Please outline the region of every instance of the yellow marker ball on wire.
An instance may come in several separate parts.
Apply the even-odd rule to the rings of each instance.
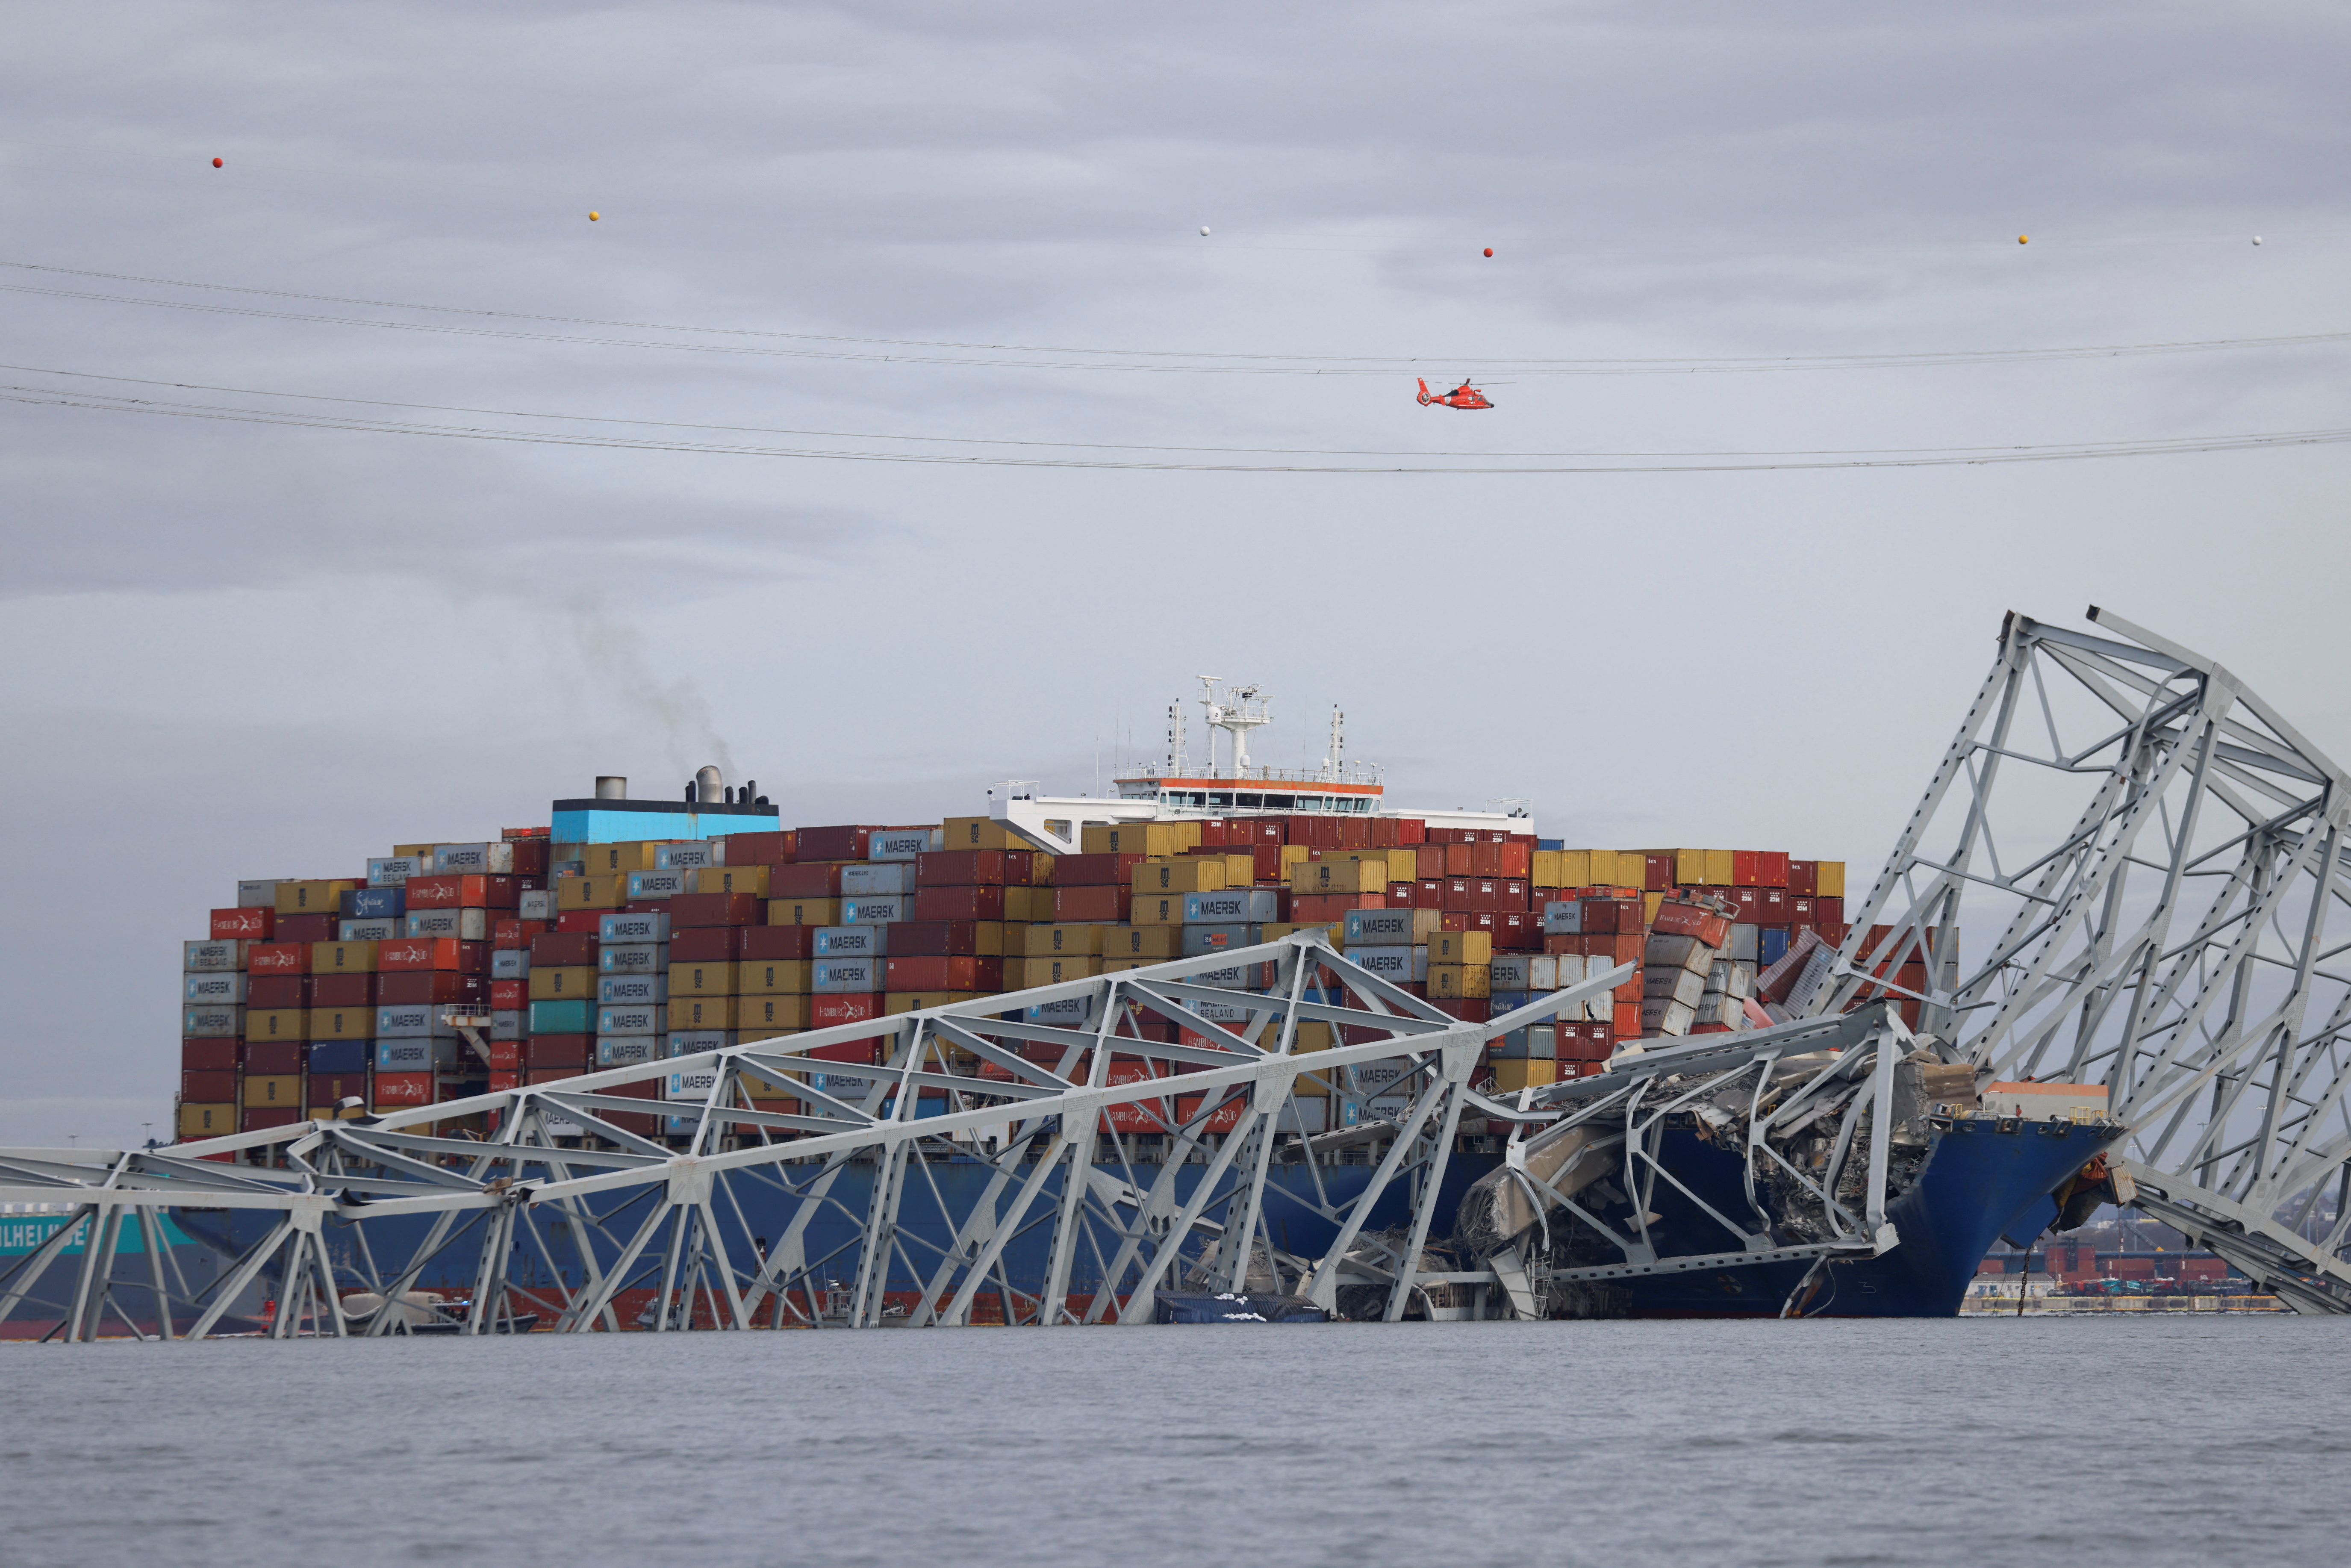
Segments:
[[[600,217],[600,213],[591,210],[588,214],[589,220],[592,222],[599,221]]]
[[[2024,235],[2019,235],[2017,243],[2021,246],[2027,244],[2029,240],[2029,236]]]

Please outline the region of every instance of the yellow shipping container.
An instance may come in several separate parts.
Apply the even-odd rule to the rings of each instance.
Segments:
[[[557,908],[560,911],[618,909],[626,904],[626,873],[598,873],[558,877],[554,883]]]
[[[1152,967],[1165,960],[1155,957],[1105,957],[1100,960],[1099,975],[1108,975]]]
[[[1296,1026],[1293,1053],[1322,1051],[1331,1048],[1334,1042],[1333,1026],[1326,1022],[1309,1020],[1301,1022]]]
[[[805,995],[810,991],[812,980],[812,964],[806,960],[742,960],[737,966],[737,993],[746,997],[773,995]]]
[[[585,862],[586,871],[591,875],[625,875],[628,872],[656,870],[656,853],[660,841],[586,844],[578,858]]]
[[[1560,881],[1554,885],[1572,888],[1592,885],[1592,869],[1594,852],[1589,850],[1560,851],[1559,872]],[[1613,852],[1611,860],[1613,871]]]
[[[833,898],[778,899],[770,899],[768,904],[768,924],[774,925],[830,925],[839,924],[840,900]]]
[[[1492,933],[1488,931],[1439,931],[1429,933],[1427,939],[1428,959],[1432,970],[1437,964],[1490,966],[1493,947]]]
[[[1309,860],[1311,853],[1310,847],[1301,844],[1284,844],[1280,847],[1280,880],[1287,883],[1293,867]]]
[[[736,1027],[737,1009],[737,998],[730,996],[673,997],[667,1007],[667,1027],[672,1030],[729,1030]]]
[[[237,1107],[233,1103],[183,1103],[179,1108],[177,1122],[178,1135],[183,1139],[206,1138],[232,1134],[238,1130]]]
[[[689,891],[704,894],[746,894],[763,898],[768,897],[772,867],[764,865],[739,867],[703,867],[693,870],[688,876]]]
[[[1388,884],[1388,862],[1384,855],[1377,859],[1353,860],[1322,860],[1305,862],[1290,868],[1289,883],[1293,894],[1384,893]]]
[[[1091,955],[1068,955],[1064,956],[1033,956],[1021,960],[1025,977],[1024,987],[1044,986],[1092,977],[1100,972],[1101,958]]]
[[[317,942],[311,945],[311,971],[314,975],[341,973],[372,973],[377,967],[377,945],[374,941]]]
[[[393,858],[421,857],[430,854],[435,842],[458,841],[429,841],[416,843],[394,844],[391,852]]]
[[[315,1008],[310,1010],[308,1038],[313,1041],[330,1041],[347,1040],[372,1040],[377,1014],[372,1007],[345,1007],[341,1008]]]
[[[810,1004],[808,996],[800,994],[750,994],[735,998],[736,1012],[744,1042],[806,1028]]]
[[[1075,923],[1057,925],[1032,925],[1027,928],[1023,956],[1031,956],[1064,955],[1099,955],[1103,951],[1105,935],[1113,927],[1102,923]]]
[[[1709,849],[1705,852],[1705,877],[1703,885],[1715,886],[1733,886],[1735,876],[1734,854],[1732,851]]]
[[[1227,887],[1228,868],[1225,856],[1199,856],[1149,859],[1131,869],[1131,884],[1135,894],[1221,891]]]
[[[907,1013],[975,999],[982,993],[946,992],[887,992],[885,996],[885,1016]],[[953,1053],[954,1058],[965,1057],[967,1053],[957,1051]]]
[[[1104,927],[1102,949],[1105,955],[1144,959],[1155,962],[1181,956],[1181,926],[1166,924],[1147,925],[1117,925]]]
[[[281,881],[276,884],[276,912],[280,915],[323,914],[333,915],[339,914],[340,894],[363,884],[354,879]]]
[[[673,963],[668,971],[670,998],[673,1002],[688,996],[731,996],[737,993],[737,965],[735,961]]]
[[[348,1107],[339,1106],[315,1106],[308,1109],[308,1118],[315,1121],[328,1121],[342,1119],[356,1119],[368,1114],[363,1103]]]
[[[1662,903],[1667,895],[1661,891],[1643,894],[1646,923],[1654,923]]]
[[[1053,888],[1048,885],[1007,886],[1005,899],[1006,918],[1008,922],[1033,923],[1051,921],[1053,912]]]
[[[1491,993],[1490,965],[1471,963],[1432,963],[1427,966],[1427,994],[1432,998],[1474,998],[1489,997]]]
[[[1536,850],[1532,854],[1528,881],[1531,886],[1541,888],[1555,888],[1565,884],[1562,879],[1562,863],[1564,857],[1563,852]]]
[[[1706,883],[1707,857],[1708,852],[1701,849],[1677,849],[1673,852],[1675,862],[1675,882],[1677,885],[1700,885]]]
[[[246,1108],[301,1108],[301,1074],[272,1074],[268,1075],[246,1075],[242,1082],[242,1103]]]
[[[308,1039],[308,1015],[306,1009],[248,1009],[246,1019],[246,1039],[249,1040],[304,1040]]]
[[[1140,853],[1153,857],[1178,855],[1200,844],[1201,826],[1196,821],[1111,825],[1096,824],[1084,827],[1081,836],[1082,852],[1088,853]]]
[[[1489,1062],[1498,1092],[1511,1092],[1554,1083],[1557,1064],[1554,1061],[1537,1059],[1502,1059]]]
[[[1180,927],[1184,918],[1184,894],[1138,895],[1134,897],[1130,908],[1130,922],[1137,927]]]
[[[1846,862],[1839,861],[1819,861],[1817,864],[1815,892],[1818,896],[1844,897]]]
[[[948,849],[1020,850],[1029,848],[1028,842],[1008,828],[986,817],[951,817],[946,820],[943,829],[944,846]]]
[[[532,1000],[593,998],[597,992],[597,969],[588,966],[552,966],[542,968],[534,968],[528,975],[528,998]]]

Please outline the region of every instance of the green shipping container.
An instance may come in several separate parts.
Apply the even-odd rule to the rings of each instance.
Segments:
[[[583,998],[533,1000],[530,1005],[530,1031],[533,1035],[550,1034],[587,1034],[595,1032],[597,1006],[594,997],[590,995]]]

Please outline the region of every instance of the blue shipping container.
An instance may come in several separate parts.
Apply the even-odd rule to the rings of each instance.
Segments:
[[[1759,959],[1761,965],[1767,967],[1784,956],[1790,945],[1790,935],[1784,927],[1764,927],[1760,930]]]
[[[313,1043],[308,1052],[308,1069],[311,1073],[330,1074],[363,1073],[367,1069],[371,1053],[370,1043],[359,1040]]]
[[[367,887],[351,890],[343,895],[342,917],[353,919],[380,919],[404,916],[405,886]]]

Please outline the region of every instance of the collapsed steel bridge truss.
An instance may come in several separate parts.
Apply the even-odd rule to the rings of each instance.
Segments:
[[[1831,1014],[1860,997],[1891,993],[1918,1004],[1922,1030],[1956,1042],[1987,1079],[2103,1082],[2113,1116],[2129,1127],[2119,1194],[2308,1312],[2351,1312],[2351,1271],[2343,1260],[2351,1215],[2351,843],[2346,773],[2219,664],[2093,607],[2088,617],[2111,637],[2085,634],[2009,615],[1994,664],[1877,881],[1847,915],[1853,927],[1813,1011]],[[1892,934],[1870,949],[1873,925]]]

